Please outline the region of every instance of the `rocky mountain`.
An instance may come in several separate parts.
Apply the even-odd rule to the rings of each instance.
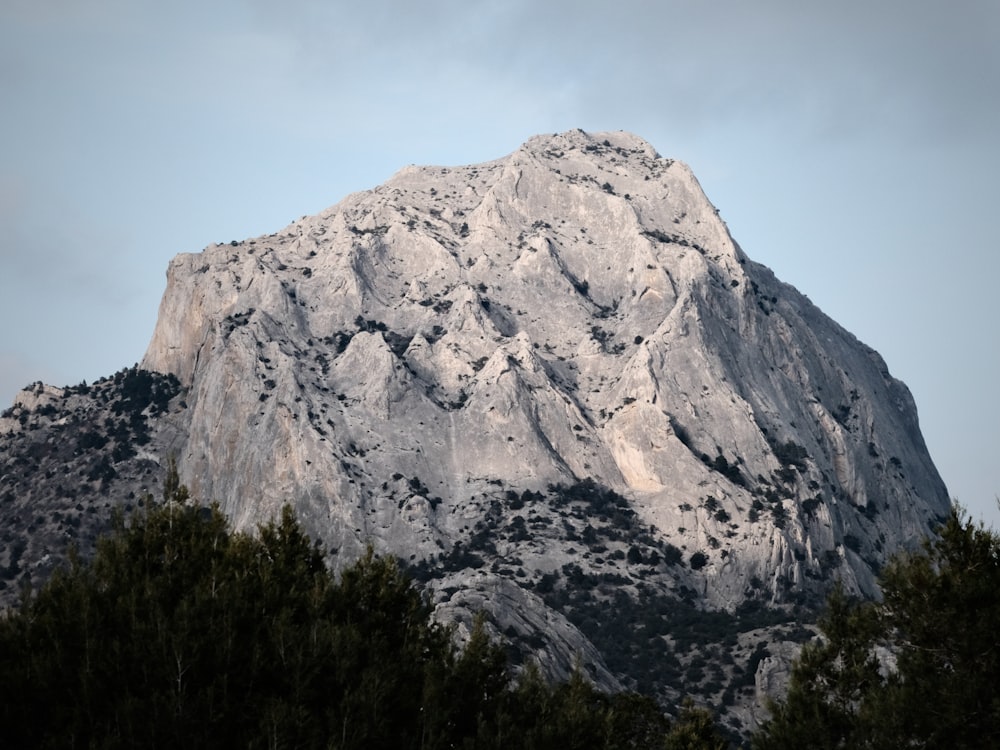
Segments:
[[[69,535],[87,544],[112,506],[137,504],[160,480],[169,454],[195,497],[216,500],[239,528],[253,528],[291,502],[307,530],[327,544],[334,566],[352,560],[367,545],[401,558],[432,591],[441,617],[464,623],[484,609],[516,660],[533,657],[558,676],[578,660],[606,687],[638,687],[671,699],[690,692],[724,708],[734,729],[752,723],[757,697],[781,668],[780,658],[835,578],[862,595],[875,596],[874,575],[888,557],[927,534],[950,507],[947,492],[924,447],[912,398],[878,355],[742,252],[689,170],[631,134],[573,132],[533,138],[506,158],[466,167],[407,167],[383,184],[265,237],[217,245],[173,259],[156,329],[142,364],[88,387],[29,386],[0,420],[0,570],[10,582],[42,575]]]

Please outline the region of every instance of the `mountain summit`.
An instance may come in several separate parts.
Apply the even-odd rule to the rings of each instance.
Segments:
[[[535,137],[506,158],[464,167],[406,167],[385,183],[265,237],[219,245],[173,259],[154,335],[140,368],[120,381],[148,370],[175,378],[164,403],[143,408],[148,443],[119,460],[105,457],[115,476],[94,478],[92,490],[122,500],[151,481],[150,467],[176,454],[180,475],[195,497],[216,500],[240,528],[254,527],[291,502],[306,529],[326,543],[335,565],[351,561],[368,545],[399,557],[430,583],[441,615],[463,620],[476,608],[490,612],[494,628],[558,672],[579,655],[599,682],[671,690],[655,677],[637,675],[596,630],[619,614],[693,608],[727,615],[817,601],[835,578],[865,596],[875,595],[874,574],[890,555],[927,534],[949,510],[949,497],[921,439],[913,399],[879,356],[741,251],[689,169],[629,134],[577,132]],[[23,392],[0,426],[8,457],[32,429],[49,429],[71,401],[78,415],[123,397],[111,381],[89,394],[37,386]],[[665,660],[681,638],[677,631],[642,636]],[[709,696],[708,679],[679,680]]]
[[[452,546],[483,514],[478,498],[589,478],[626,496],[639,516],[676,546],[705,553],[704,588],[712,603],[734,607],[756,577],[773,598],[830,568],[871,594],[871,569],[948,510],[948,497],[921,440],[912,398],[877,355],[742,253],[690,171],[631,134],[574,132],[533,138],[507,158],[464,168],[408,167],[383,184],[270,236],[178,256],[171,264],[158,323],[142,367],[176,375],[187,392],[189,430],[178,460],[195,495],[216,500],[244,525],[270,517],[279,503],[292,500],[310,528],[335,547],[357,551],[371,540],[420,559]]]

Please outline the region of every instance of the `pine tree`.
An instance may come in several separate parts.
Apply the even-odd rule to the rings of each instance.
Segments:
[[[1000,536],[968,519],[956,508],[937,535],[916,552],[897,556],[879,577],[883,598],[880,602],[850,602],[839,588],[832,593],[822,625],[823,639],[806,646],[795,664],[786,700],[772,706],[772,718],[753,739],[756,750],[792,748],[886,748],[915,747],[954,750],[1000,746],[1000,648],[996,629],[1000,621]]]
[[[711,714],[707,709],[696,707],[691,700],[687,699],[682,705],[682,709],[677,721],[671,728],[665,740],[665,750],[725,750],[727,743],[718,732]]]
[[[202,507],[191,501],[172,464],[162,504],[147,496],[144,510],[115,517],[112,533],[99,540],[94,558],[86,563],[76,555],[16,611],[0,617],[0,747],[65,748],[356,748],[504,750],[662,748],[669,724],[653,700],[633,694],[607,695],[595,689],[579,668],[567,682],[549,686],[531,666],[515,681],[510,674],[503,649],[489,639],[486,618],[477,618],[464,649],[456,649],[452,629],[435,622],[430,604],[393,558],[376,556],[371,548],[337,577],[326,567],[324,552],[303,533],[290,508],[252,534],[232,532],[218,506]],[[707,712],[680,721],[693,739],[667,747],[714,750]]]

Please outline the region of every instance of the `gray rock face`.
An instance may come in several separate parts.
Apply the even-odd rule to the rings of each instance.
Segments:
[[[861,594],[875,596],[874,573],[891,554],[923,537],[949,509],[948,496],[922,442],[912,397],[877,355],[740,250],[688,168],[631,134],[573,132],[534,138],[503,160],[465,167],[407,167],[385,183],[271,235],[175,257],[143,369],[176,375],[184,391],[157,422],[147,454],[176,452],[181,475],[195,497],[217,500],[239,528],[254,528],[290,501],[307,529],[334,550],[333,562],[352,560],[368,543],[411,563],[430,583],[442,617],[466,622],[474,609],[490,612],[495,629],[562,674],[578,655],[601,685],[644,685],[615,655],[608,612],[622,629],[666,601],[728,613],[733,628],[747,608],[815,604],[834,577]],[[652,688],[719,698],[725,685],[699,673],[680,655],[675,682]],[[643,625],[650,654],[679,653],[679,635]],[[0,427],[9,437],[24,425],[9,417]],[[748,675],[743,693],[753,701],[754,678]],[[544,625],[546,643],[531,640]]]
[[[948,495],[925,450],[911,397],[878,356],[740,250],[689,170],[628,133],[589,135],[579,131],[533,139],[505,159],[465,168],[405,168],[385,184],[267,237],[179,256],[171,263],[157,327],[142,366],[178,376],[188,391],[189,437],[179,457],[183,476],[197,496],[216,499],[240,525],[256,524],[291,499],[312,531],[339,549],[354,551],[366,543],[423,557],[451,544],[481,514],[473,498],[498,486],[522,492],[588,476],[628,497],[643,520],[675,546],[708,556],[698,580],[708,603],[730,609],[742,602],[752,581],[762,582],[773,601],[832,570],[865,595],[873,593],[872,570],[892,552],[929,531],[931,521],[948,511]]]

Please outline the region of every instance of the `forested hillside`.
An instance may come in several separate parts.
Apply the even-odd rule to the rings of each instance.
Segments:
[[[480,619],[463,648],[456,648],[452,628],[433,622],[429,604],[393,559],[368,553],[336,577],[326,568],[321,548],[304,535],[287,505],[280,519],[260,527],[257,534],[232,533],[220,510],[191,504],[175,477],[167,484],[165,504],[145,503],[145,510],[117,518],[112,533],[98,541],[96,556],[88,562],[76,557],[0,623],[0,747],[280,748],[598,748],[723,747],[707,712],[685,705],[672,723],[652,699],[633,693],[610,695],[599,692],[578,671],[565,683],[547,684],[530,666],[515,679],[502,648],[490,642]]]

